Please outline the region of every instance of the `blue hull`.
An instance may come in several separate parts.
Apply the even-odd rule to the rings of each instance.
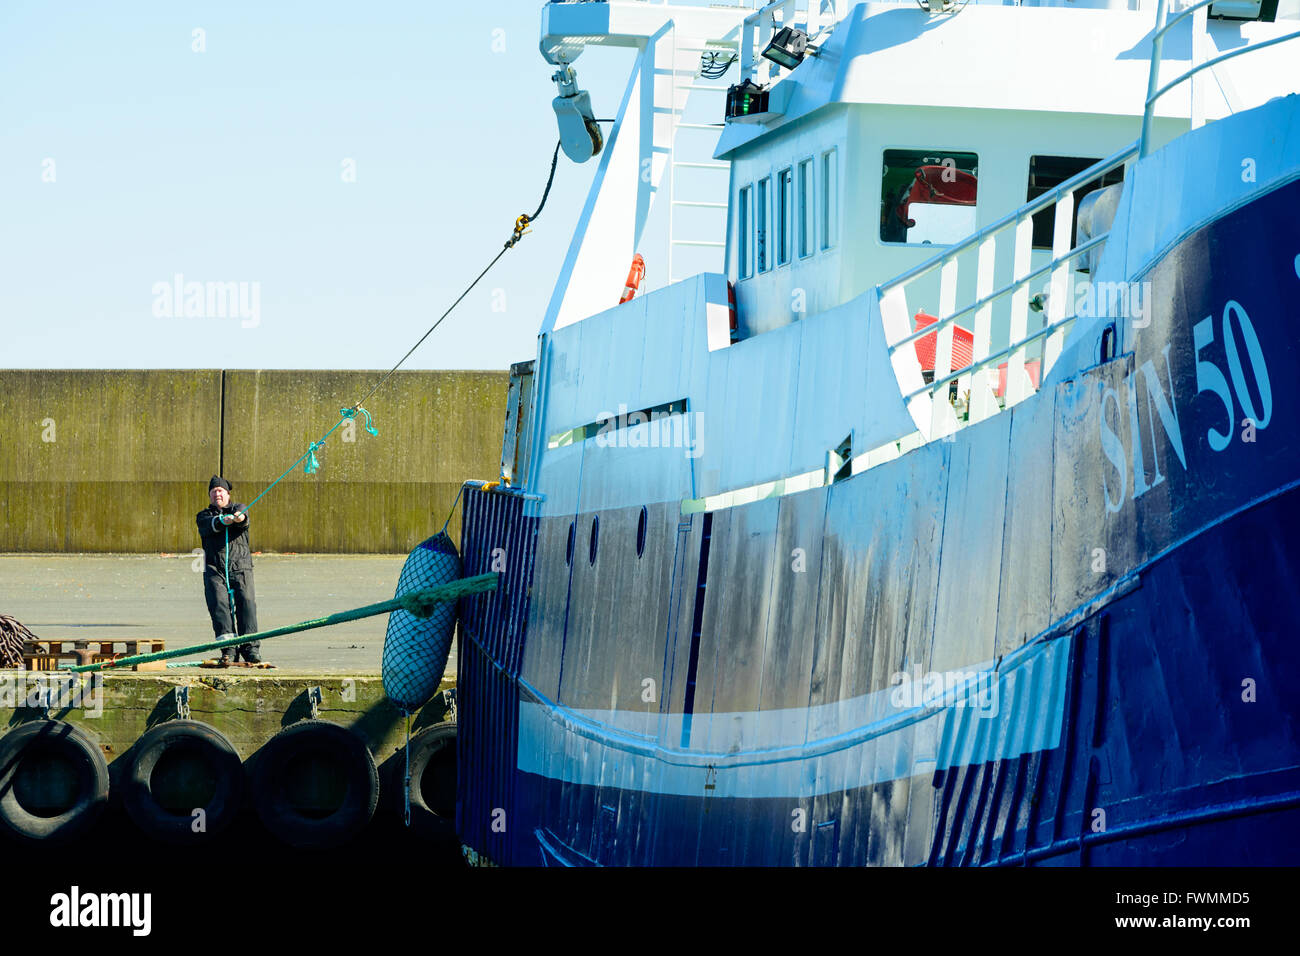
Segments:
[[[1091,865],[1294,864],[1300,829],[1300,658],[1293,631],[1300,612],[1300,491],[1296,301],[1300,291],[1300,182],[1291,181],[1191,232],[1133,278],[1151,280],[1157,297],[1151,324],[1121,335],[1125,352],[1048,388],[1012,411],[829,487],[707,515],[680,516],[672,503],[627,509],[532,517],[519,494],[467,490],[463,546],[466,574],[481,573],[505,556],[505,593],[468,599],[462,608],[459,832],[467,845],[498,863],[520,865]],[[908,700],[896,672],[965,668],[987,681]],[[642,558],[589,542],[582,532],[595,515],[604,543],[648,522],[646,556],[659,563],[633,589],[628,576]],[[815,576],[789,584],[769,555],[787,553],[791,542],[810,546]],[[979,489],[1000,461],[1005,498],[993,519],[975,513]],[[967,559],[993,521],[1003,546],[989,569]],[[938,530],[917,496],[940,502]],[[991,685],[993,707],[977,703]]]
[[[490,809],[483,804],[480,848],[500,862],[518,865],[860,865],[881,862],[885,854],[872,830],[872,817],[926,810],[936,822],[925,860],[932,865],[1293,865],[1300,840],[1300,768],[1294,765],[1299,732],[1295,694],[1300,668],[1293,623],[1300,618],[1300,553],[1300,491],[1291,490],[1213,528],[1143,571],[1139,585],[1061,639],[1070,643],[1066,731],[1059,747],[826,796],[842,809],[831,827],[792,832],[790,800],[689,797],[576,785],[507,769],[493,780],[511,810],[505,833],[492,834]],[[462,771],[482,787],[485,750],[508,762],[513,740],[478,741],[474,731],[518,711],[501,670],[486,664],[481,646],[467,640],[462,646]],[[573,847],[553,832],[566,807],[584,840]],[[477,707],[495,678],[502,710],[494,714]],[[1256,674],[1255,703],[1244,703],[1242,681]],[[616,824],[631,819],[643,825],[628,832]],[[476,811],[461,803],[462,824]]]

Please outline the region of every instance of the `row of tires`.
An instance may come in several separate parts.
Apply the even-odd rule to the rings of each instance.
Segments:
[[[371,821],[381,798],[380,773],[365,742],[349,729],[320,719],[303,720],[280,731],[245,764],[230,741],[218,729],[196,720],[166,720],[147,731],[110,771],[100,747],[79,727],[57,720],[37,720],[19,725],[0,738],[0,830],[22,841],[66,841],[87,833],[105,808],[114,789],[129,817],[148,835],[173,843],[199,843],[228,827],[249,800],[266,829],[294,847],[328,847],[345,842]],[[409,743],[410,825],[421,834],[437,839],[453,839],[456,789],[456,725],[444,724],[422,729]],[[385,800],[398,815],[404,813],[405,760],[400,752],[386,763]]]

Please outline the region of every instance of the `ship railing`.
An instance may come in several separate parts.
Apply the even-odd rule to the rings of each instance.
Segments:
[[[1180,9],[1176,15],[1169,17],[1169,0],[1159,0],[1155,30],[1152,37],[1152,51],[1148,85],[1139,145],[1139,158],[1147,156],[1152,150],[1152,129],[1155,104],[1161,97],[1204,70],[1246,53],[1253,52],[1290,40],[1300,38],[1299,31],[1244,44],[1194,65],[1177,77],[1161,86],[1157,85],[1164,40],[1170,30],[1189,16],[1196,16],[1193,26],[1193,37],[1206,33],[1206,20],[1208,8],[1218,0],[1201,0],[1188,4],[1183,0],[1174,0],[1174,6]],[[1196,111],[1193,105],[1194,120]]]
[[[1095,233],[1076,245],[1072,232],[1076,191],[1136,159],[1140,143],[1135,141],[923,263],[878,287],[878,299],[891,359],[905,401],[919,432],[907,442],[887,445],[868,458],[867,467],[922,442],[941,438],[1010,407],[1036,391],[1060,353],[1067,328],[1077,315],[1067,308],[1071,300],[1071,275],[1076,258],[1099,251],[1110,232]],[[938,311],[936,322],[914,329],[907,301],[908,287],[939,270]],[[1033,215],[1052,206],[1055,215],[1050,262],[1033,269]],[[952,368],[954,328],[967,316],[973,317],[971,362],[959,368]],[[972,252],[977,256],[974,300],[957,309],[959,261]],[[1030,284],[1050,275],[1042,328],[1029,329]],[[998,238],[1007,231],[1014,231],[1010,281],[995,288]],[[933,379],[924,383],[914,343],[925,336],[936,336]],[[1006,334],[995,345],[992,333],[994,305],[1009,296],[1011,300]],[[1043,340],[1038,383],[1033,382],[1025,370],[1028,348]],[[1003,403],[999,403],[995,388],[1000,361],[1007,365]],[[949,401],[952,383],[957,382],[957,402]]]

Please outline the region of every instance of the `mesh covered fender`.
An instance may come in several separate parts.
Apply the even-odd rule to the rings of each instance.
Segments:
[[[456,620],[456,602],[438,604],[431,617],[422,618],[401,609],[390,612],[382,658],[382,678],[386,696],[405,711],[413,712],[429,701],[439,686],[447,664]],[[396,594],[447,584],[462,577],[462,563],[455,545],[444,531],[420,543],[408,557],[400,574]]]

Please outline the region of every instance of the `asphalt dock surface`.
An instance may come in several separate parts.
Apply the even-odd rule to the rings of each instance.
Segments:
[[[215,639],[204,599],[201,563],[193,554],[1,554],[0,559],[0,612],[16,618],[43,640],[135,641],[152,638],[165,640],[168,650]],[[406,555],[310,555],[254,553],[254,578],[259,628],[265,630],[391,599]],[[262,643],[261,655],[278,669],[262,673],[305,674],[379,674],[388,614],[271,639]],[[171,673],[201,673],[198,668],[169,667]],[[455,674],[456,658],[454,643],[447,672]],[[182,660],[217,657],[215,651]]]

